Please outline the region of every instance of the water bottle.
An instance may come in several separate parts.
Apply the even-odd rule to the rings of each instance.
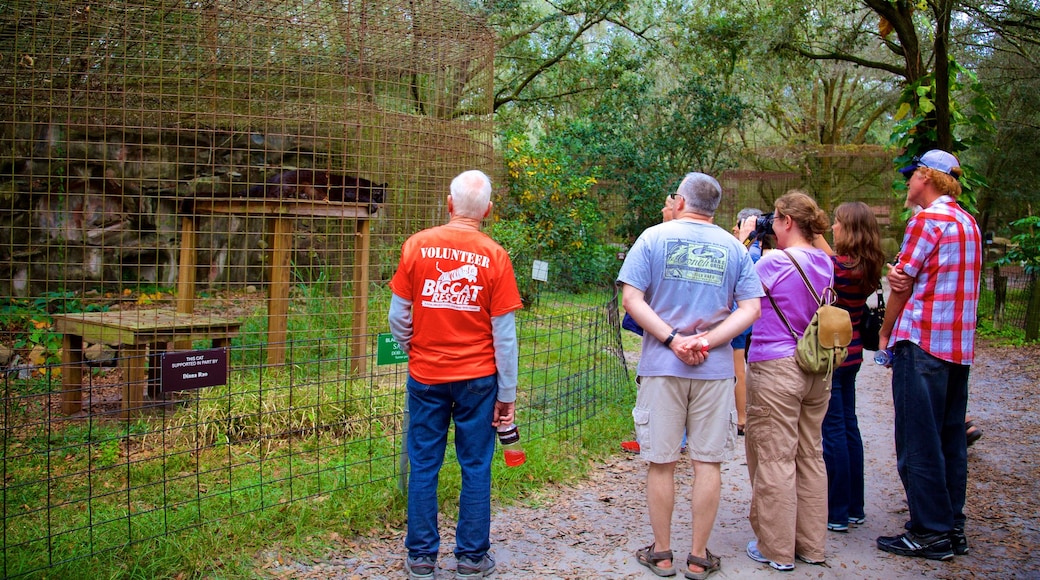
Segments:
[[[882,349],[877,351],[874,356],[874,363],[881,366],[890,367],[892,363],[893,352],[889,349]]]
[[[514,467],[522,465],[526,462],[526,454],[520,443],[519,431],[514,423],[497,427],[499,440],[502,446],[504,461],[508,467]]]

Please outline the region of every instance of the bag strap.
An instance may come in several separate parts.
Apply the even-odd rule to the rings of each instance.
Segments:
[[[779,308],[773,298],[769,293],[767,288],[766,290],[764,285],[763,288],[773,308],[776,312],[783,323],[796,341],[798,340],[798,336],[795,332],[785,316]]]
[[[809,291],[816,303],[818,307],[823,305],[823,300],[827,295],[827,290],[833,294],[833,289],[829,287],[825,289],[823,298],[817,293],[810,283],[806,274],[794,256],[785,249],[783,251],[793,263],[800,275],[806,287]],[[778,306],[766,287],[763,284],[763,288],[769,301],[781,320],[796,341],[799,335],[794,331],[792,326]]]
[[[807,276],[799,263],[791,253],[784,249],[783,251],[793,263],[800,275],[803,281],[816,303],[818,307],[824,305],[820,295],[815,290],[810,283]]]
[[[883,311],[886,307],[884,298],[883,287],[880,280],[879,281],[876,292],[877,296],[877,304],[873,310],[865,300],[863,307],[863,315],[864,317],[873,311]]]

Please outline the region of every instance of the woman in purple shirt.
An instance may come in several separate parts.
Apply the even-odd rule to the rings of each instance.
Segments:
[[[765,254],[755,267],[768,296],[761,300],[761,318],[755,323],[748,357],[746,447],[752,494],[749,518],[756,537],[747,544],[748,557],[782,571],[794,569],[794,559],[820,564],[826,558],[827,478],[822,453],[821,425],[828,407],[830,385],[826,373],[812,374],[802,371],[795,360],[796,339],[791,332],[801,336],[818,306],[792,260],[796,260],[818,295],[834,281],[831,256],[812,245],[813,240],[829,228],[828,217],[807,194],[796,190],[788,192],[775,202],[773,228],[779,250]],[[777,310],[786,318],[792,330],[781,320]]]

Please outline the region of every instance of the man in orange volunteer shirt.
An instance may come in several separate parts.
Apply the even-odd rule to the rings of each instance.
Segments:
[[[490,517],[491,463],[495,449],[496,427],[513,423],[518,375],[518,350],[514,314],[522,305],[511,261],[506,251],[480,230],[481,220],[491,212],[491,182],[483,172],[472,170],[461,173],[452,182],[447,200],[450,222],[416,233],[403,244],[398,268],[390,284],[393,293],[389,316],[391,334],[409,357],[407,391],[410,420],[406,445],[411,472],[408,493],[405,569],[412,580],[434,579],[440,543],[438,528],[438,474],[443,463],[450,422],[455,422],[455,447],[462,478],[456,534],[456,578],[480,578],[495,572],[495,562],[490,553]]]

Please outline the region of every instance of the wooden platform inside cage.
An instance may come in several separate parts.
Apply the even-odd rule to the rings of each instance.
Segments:
[[[240,324],[238,320],[219,316],[186,314],[167,309],[76,313],[54,315],[56,332],[63,334],[62,366],[62,380],[63,386],[62,409],[67,415],[79,412],[82,407],[83,342],[104,344],[120,348],[120,363],[123,373],[123,416],[128,418],[133,411],[142,407],[146,387],[149,381],[149,370],[154,375],[155,366],[149,367],[149,351],[153,354],[166,350],[170,344],[184,344],[196,340],[211,340],[214,347],[227,347],[231,338],[238,335]]]
[[[350,341],[350,354],[354,363],[353,372],[365,373],[367,348],[366,344],[370,254],[370,219],[376,208],[372,204],[364,202],[339,202],[323,200],[241,198],[195,198],[186,205],[181,223],[180,267],[178,271],[177,311],[187,314],[193,313],[195,294],[196,235],[198,216],[216,214],[267,217],[267,227],[272,238],[268,300],[267,365],[284,365],[288,322],[289,295],[291,271],[292,241],[295,219],[301,217],[356,218],[353,272],[354,312]]]

